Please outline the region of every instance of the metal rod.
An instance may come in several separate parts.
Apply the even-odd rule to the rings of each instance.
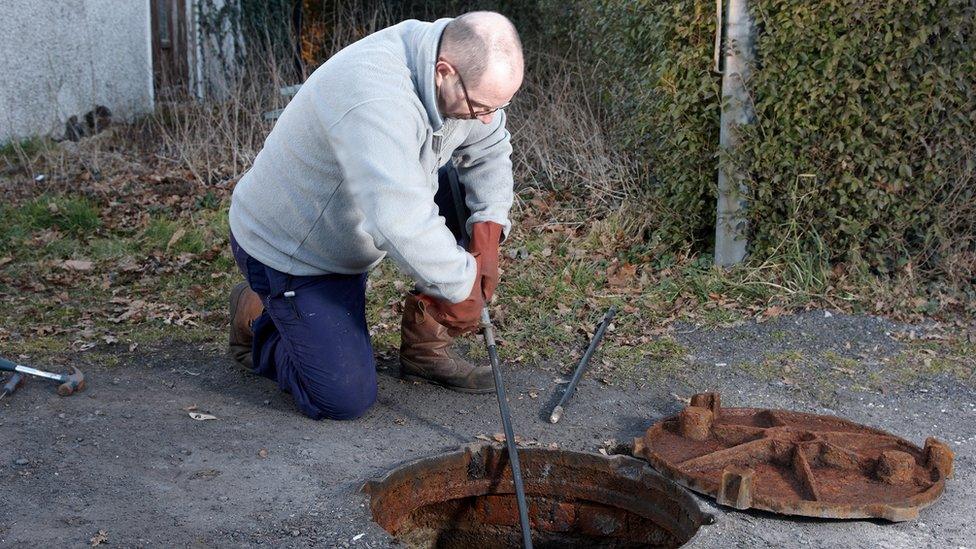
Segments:
[[[577,366],[573,375],[558,404],[553,410],[550,417],[550,422],[554,424],[558,422],[562,415],[564,406],[575,391],[575,389],[592,355],[602,339],[607,328],[617,311],[616,306],[612,306],[605,314],[594,335],[590,342],[589,346]]]
[[[532,549],[531,533],[528,515],[528,510],[514,432],[511,423],[510,414],[500,369],[500,363],[497,353],[493,330],[487,306],[481,311],[481,322],[488,354],[490,360],[503,427],[515,488],[523,540],[524,549]]]

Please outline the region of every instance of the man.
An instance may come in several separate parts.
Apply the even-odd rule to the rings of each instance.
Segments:
[[[410,20],[378,32],[340,51],[314,72],[284,110],[253,165],[234,189],[230,211],[231,243],[238,266],[249,284],[236,287],[231,295],[231,353],[242,365],[278,382],[280,389],[291,393],[301,411],[312,418],[352,419],[364,413],[376,399],[376,370],[365,317],[366,273],[388,254],[417,284],[404,303],[400,364],[402,377],[429,381],[456,390],[477,393],[494,391],[490,366],[474,366],[451,349],[453,336],[477,330],[483,301],[491,298],[498,281],[498,246],[511,227],[508,215],[513,199],[510,135],[505,128],[505,108],[521,85],[524,68],[520,41],[513,25],[497,12],[475,12],[430,23]]]

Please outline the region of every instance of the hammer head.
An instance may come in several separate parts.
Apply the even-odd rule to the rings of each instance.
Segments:
[[[65,381],[57,387],[57,393],[61,396],[68,396],[74,394],[72,393],[83,391],[85,387],[85,379],[83,373],[76,367],[72,367],[72,373],[65,375]]]

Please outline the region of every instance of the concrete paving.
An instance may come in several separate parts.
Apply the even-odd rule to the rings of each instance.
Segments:
[[[380,363],[379,403],[363,418],[350,422],[312,421],[297,415],[289,399],[272,382],[240,372],[220,353],[183,344],[161,344],[155,349],[123,356],[115,368],[83,361],[91,389],[71,398],[59,398],[44,382],[34,381],[0,405],[0,486],[0,546],[63,547],[93,545],[100,537],[108,547],[168,546],[387,547],[395,542],[370,519],[361,483],[407,460],[447,451],[501,430],[494,395],[469,396],[397,379],[393,363]],[[559,395],[553,366],[506,367],[505,374],[517,432],[525,439],[581,451],[596,451],[610,439],[629,442],[654,421],[677,412],[683,404],[675,397],[712,389],[723,393],[723,405],[772,407],[838,415],[895,433],[921,445],[927,435],[949,442],[956,454],[956,477],[948,482],[945,494],[915,521],[900,523],[795,519],[762,512],[739,512],[717,507],[702,497],[698,502],[716,517],[691,543],[695,547],[976,547],[974,461],[976,454],[976,390],[945,376],[921,379],[882,393],[837,386],[826,399],[790,386],[757,379],[735,368],[736,361],[749,359],[730,342],[762,347],[773,333],[796,322],[812,323],[811,333],[824,331],[818,322],[802,317],[771,325],[696,331],[680,336],[691,351],[699,353],[681,376],[642,382],[616,381],[611,385],[585,378],[559,425],[548,424],[548,414]],[[885,324],[878,320],[843,320],[831,332],[885,338]],[[189,410],[213,414],[216,420],[199,421],[189,418]],[[731,358],[715,366],[723,352]]]

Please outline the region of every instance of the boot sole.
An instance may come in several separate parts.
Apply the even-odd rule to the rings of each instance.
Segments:
[[[426,378],[410,374],[401,374],[401,379],[408,381],[422,382],[442,387],[459,392],[469,394],[484,394],[495,393],[495,387],[481,389],[465,388],[451,385]]]

